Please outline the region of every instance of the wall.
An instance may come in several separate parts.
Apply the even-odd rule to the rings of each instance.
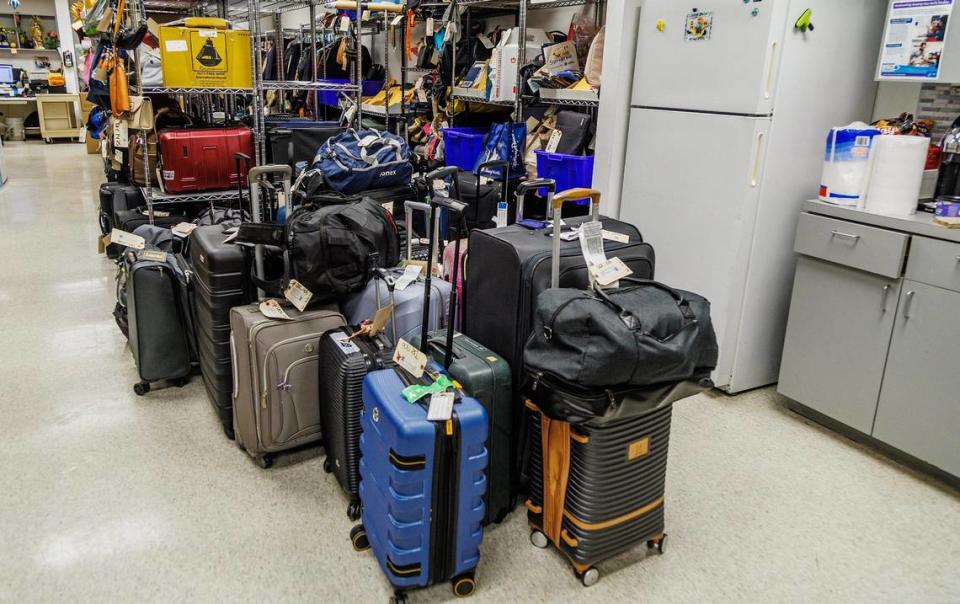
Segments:
[[[894,117],[904,112],[913,113],[919,118],[928,118],[934,120],[933,142],[937,142],[960,114],[960,86],[950,84],[883,82],[880,86],[874,111],[873,120]]]

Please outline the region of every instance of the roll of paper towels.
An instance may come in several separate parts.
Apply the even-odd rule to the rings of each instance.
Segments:
[[[827,138],[823,170],[819,194],[821,200],[841,205],[858,206],[867,174],[869,157],[873,138],[880,135],[880,130],[861,122],[855,122],[847,126],[833,128]]]
[[[865,183],[862,207],[873,213],[893,215],[910,215],[916,212],[930,140],[929,138],[920,136],[884,135],[874,138],[870,155],[867,178]]]

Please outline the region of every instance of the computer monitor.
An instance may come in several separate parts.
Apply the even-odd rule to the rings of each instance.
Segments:
[[[0,84],[11,84],[16,83],[14,76],[14,69],[12,65],[8,65],[0,64]]]

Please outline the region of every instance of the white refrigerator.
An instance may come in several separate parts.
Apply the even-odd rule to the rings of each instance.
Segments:
[[[619,217],[636,225],[656,250],[656,278],[666,283],[708,297],[720,345],[720,361],[714,378],[717,386],[732,393],[776,382],[795,264],[792,248],[801,202],[817,196],[826,136],[831,127],[857,120],[870,121],[876,93],[874,75],[886,5],[886,0],[701,0],[693,6],[672,0],[647,0],[641,4]],[[793,26],[808,7],[815,29],[802,32]]]

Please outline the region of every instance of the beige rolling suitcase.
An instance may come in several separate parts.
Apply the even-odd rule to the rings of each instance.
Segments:
[[[318,345],[321,337],[326,331],[346,325],[344,318],[335,305],[318,307],[301,313],[288,305],[283,308],[292,320],[271,319],[261,313],[257,304],[231,308],[231,349],[234,385],[233,390],[233,413],[236,442],[252,456],[262,468],[272,464],[272,454],[319,441],[321,436],[318,376]]]

